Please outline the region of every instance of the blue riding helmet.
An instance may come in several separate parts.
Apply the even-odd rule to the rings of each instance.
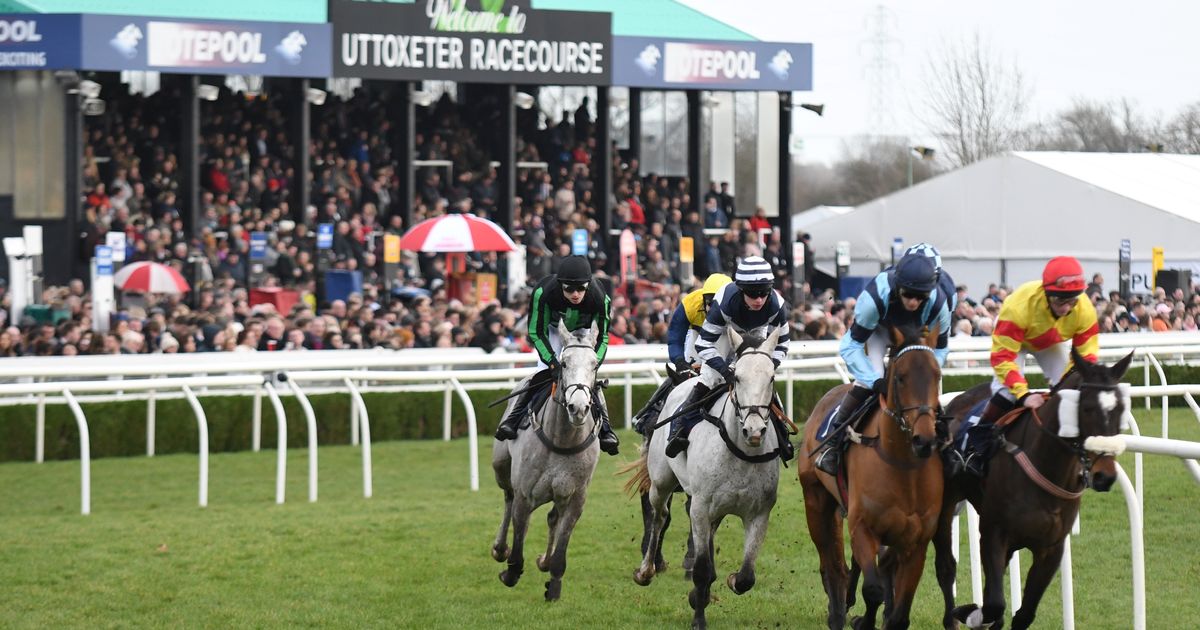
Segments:
[[[905,256],[900,260],[895,269],[895,276],[897,287],[915,292],[928,294],[937,286],[938,274],[933,258],[920,253],[914,253]]]

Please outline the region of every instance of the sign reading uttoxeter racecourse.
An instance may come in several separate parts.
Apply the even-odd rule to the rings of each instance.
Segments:
[[[615,37],[613,44],[613,84],[621,86],[682,89],[781,91],[806,91],[812,89],[812,44],[753,42],[675,40],[644,37]]]
[[[527,0],[486,0],[468,5],[465,0],[418,0],[411,4],[374,3],[333,0],[329,16],[334,28],[334,71],[337,76],[403,80],[447,80],[473,82],[584,85],[607,85],[611,83],[611,13],[533,10]]]

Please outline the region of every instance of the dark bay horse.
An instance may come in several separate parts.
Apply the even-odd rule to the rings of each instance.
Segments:
[[[865,616],[854,621],[854,628],[873,628],[878,607],[886,599],[884,628],[908,628],[911,605],[924,566],[927,547],[936,530],[938,513],[942,504],[943,472],[939,457],[930,457],[937,442],[936,425],[941,372],[933,351],[938,330],[904,331],[892,330],[893,346],[885,376],[887,387],[880,404],[861,428],[861,435],[846,452],[848,506],[847,511],[853,558],[864,576],[863,595],[866,606]],[[797,462],[799,479],[803,487],[809,533],[819,553],[821,577],[828,597],[828,627],[837,630],[844,627],[848,600],[852,600],[844,551],[838,482],[814,466],[812,458],[800,457]],[[813,452],[818,446],[817,432],[828,413],[841,400],[848,386],[840,386],[827,393],[816,405],[805,427],[804,451]],[[881,547],[888,547],[876,563]]]
[[[1013,553],[1020,549],[1030,549],[1034,559],[1026,576],[1021,607],[1013,618],[1013,628],[1019,630],[1031,627],[1042,596],[1059,567],[1066,537],[1076,520],[1083,491],[1089,486],[1098,491],[1108,491],[1117,477],[1112,455],[1093,455],[1081,447],[1088,437],[1116,435],[1124,425],[1129,408],[1129,398],[1120,391],[1119,382],[1132,361],[1132,352],[1111,367],[1087,363],[1071,348],[1073,369],[1061,380],[1043,406],[1036,410],[1022,409],[1005,425],[1002,445],[991,460],[985,478],[980,480],[964,474],[947,481],[935,544],[937,575],[945,602],[944,627],[955,629],[960,621],[974,628],[1003,628],[1005,605],[1003,572]],[[951,534],[958,502],[967,499],[980,515],[980,540],[985,588],[982,609],[974,603],[954,608],[953,590],[957,564],[951,549]],[[947,407],[947,414],[954,417],[951,435],[976,403],[991,395],[989,384],[978,385],[957,397]]]

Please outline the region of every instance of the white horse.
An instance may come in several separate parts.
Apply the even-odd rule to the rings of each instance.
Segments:
[[[554,502],[548,515],[549,537],[546,553],[537,558],[538,569],[551,574],[544,593],[547,601],[557,600],[561,593],[561,580],[566,568],[566,553],[571,534],[582,513],[589,484],[598,461],[599,445],[597,437],[599,411],[591,409],[598,365],[595,347],[596,326],[569,333],[560,321],[558,333],[565,343],[558,356],[561,371],[550,399],[534,419],[530,427],[520,432],[514,441],[494,441],[492,464],[497,483],[504,492],[506,509],[490,555],[498,562],[508,561],[507,569],[498,576],[507,587],[515,586],[524,570],[524,543],[532,511],[547,503]],[[514,528],[511,552],[507,540],[510,522]],[[511,401],[504,414],[509,413],[515,401]]]
[[[673,458],[666,457],[665,448],[670,429],[668,423],[659,426],[643,448],[637,473],[629,485],[647,492],[651,509],[650,534],[642,564],[634,574],[635,583],[648,585],[656,573],[655,554],[668,513],[668,500],[678,484],[690,497],[691,536],[696,555],[692,573],[694,588],[689,594],[689,603],[694,610],[692,628],[706,628],[705,608],[709,602],[711,585],[717,577],[713,555],[713,535],[726,515],[741,517],[745,531],[743,561],[739,571],[728,576],[726,583],[735,594],[745,594],[755,583],[755,562],[766,533],[770,513],[776,501],[779,474],[778,441],[770,417],[775,369],[771,357],[780,333],[778,329],[764,338],[728,331],[733,347],[737,349],[736,380],[732,391],[720,395],[712,406],[717,423],[703,421],[692,429],[688,451]],[[659,416],[665,419],[679,407],[699,379],[693,379],[675,388]]]

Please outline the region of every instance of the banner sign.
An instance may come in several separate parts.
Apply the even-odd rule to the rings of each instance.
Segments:
[[[813,45],[805,43],[792,43],[674,40],[646,37],[620,37],[613,37],[613,84],[622,86],[679,89],[781,91],[807,91],[812,89],[812,71]]]
[[[325,77],[331,75],[331,26],[326,24],[176,20],[155,18],[88,14],[82,16],[82,50],[81,69],[118,71],[137,70],[207,74],[251,74],[287,77]]]
[[[112,248],[106,245],[97,245],[95,248],[96,272],[98,276],[113,276],[113,257]]]
[[[267,259],[268,235],[266,232],[255,231],[250,233],[250,241],[249,260],[254,261],[262,261]]]
[[[318,225],[316,245],[317,243],[317,249],[332,249],[334,228],[334,224],[330,223],[320,223]]]
[[[611,13],[534,9],[528,0],[485,0],[468,4],[465,0],[417,0],[410,4],[356,2],[347,0],[331,0],[329,17],[334,29],[334,76],[400,80],[442,80],[470,82],[558,85],[609,85],[611,81]]]
[[[401,236],[394,234],[384,234],[384,264],[398,264],[401,260]]]
[[[78,66],[80,59],[80,15],[0,14],[0,69],[9,70],[34,69],[72,69]]]
[[[572,255],[586,256],[588,252],[588,230],[581,228],[576,228],[572,235]]]

